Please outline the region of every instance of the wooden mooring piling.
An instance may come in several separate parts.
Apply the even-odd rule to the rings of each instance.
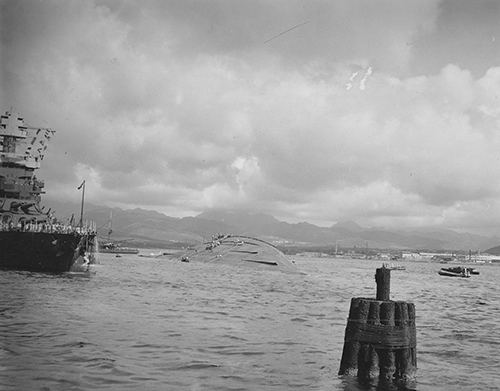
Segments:
[[[383,267],[376,270],[375,278],[377,285],[376,299],[368,298],[352,298],[346,327],[343,352],[340,366],[339,375],[357,375],[359,379],[365,381],[377,378],[381,381],[391,382],[410,381],[415,379],[417,367],[416,346],[415,307],[413,303],[402,301],[390,301],[390,269]]]

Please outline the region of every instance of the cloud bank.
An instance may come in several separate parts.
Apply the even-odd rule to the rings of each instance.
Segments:
[[[85,177],[90,201],[125,207],[142,206],[176,216],[195,214],[209,208],[235,208],[269,213],[288,221],[307,221],[324,225],[347,219],[374,226],[405,226],[436,225],[459,229],[495,230],[500,216],[500,104],[500,64],[488,63],[481,75],[457,61],[441,63],[434,73],[414,73],[423,60],[411,43],[424,42],[439,30],[445,6],[435,1],[395,2],[306,2],[154,1],[138,2],[44,1],[6,1],[2,3],[2,108],[13,106],[32,123],[57,130],[41,171],[50,198],[79,199],[75,188]],[[267,40],[299,24],[304,24],[271,40]]]

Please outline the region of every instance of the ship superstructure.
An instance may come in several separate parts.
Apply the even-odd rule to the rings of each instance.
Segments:
[[[44,182],[37,179],[34,172],[39,168],[49,141],[54,132],[52,129],[30,127],[24,124],[23,119],[17,115],[8,112],[0,117],[0,211],[2,215],[2,224],[8,226],[15,226],[29,224],[49,224],[49,213],[44,213],[39,207],[44,186]]]

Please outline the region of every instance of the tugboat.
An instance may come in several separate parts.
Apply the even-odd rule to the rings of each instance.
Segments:
[[[37,272],[57,272],[80,271],[93,260],[96,244],[95,224],[84,224],[81,217],[79,226],[74,226],[72,221],[66,225],[53,216],[50,209],[46,212],[44,207],[40,206],[41,196],[44,192],[44,182],[36,178],[35,173],[43,159],[49,140],[56,131],[46,128],[28,126],[21,117],[8,110],[0,119],[0,269],[23,270]]]

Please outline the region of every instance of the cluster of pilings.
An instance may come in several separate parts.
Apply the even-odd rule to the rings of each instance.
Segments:
[[[377,294],[376,299],[366,298],[352,298],[345,334],[345,339],[339,375],[357,375],[360,380],[370,380],[378,377],[380,381],[410,381],[415,378],[417,369],[416,344],[415,307],[413,303],[390,300],[390,269],[380,268],[376,270]]]

